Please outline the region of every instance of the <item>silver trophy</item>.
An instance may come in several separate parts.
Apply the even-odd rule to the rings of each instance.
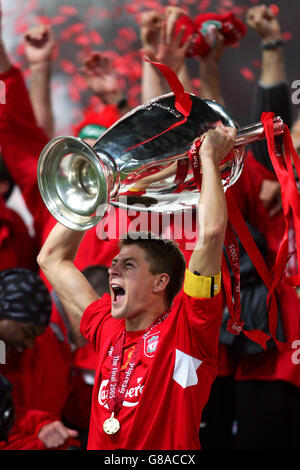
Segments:
[[[241,127],[233,120],[222,106],[212,100],[203,100],[191,93],[192,107],[186,122],[170,129],[175,124],[182,120],[184,116],[175,108],[175,97],[172,92],[158,97],[132,110],[104,132],[92,147],[80,139],[73,137],[58,137],[50,141],[41,153],[38,164],[38,182],[41,195],[50,213],[63,225],[76,230],[86,230],[96,225],[103,217],[107,210],[109,204],[141,211],[174,212],[194,209],[198,205],[199,191],[194,183],[193,172],[188,160],[188,152],[194,140],[210,129],[222,124],[237,128],[237,136],[231,159],[220,163],[220,169],[224,190],[236,182],[242,172],[245,155],[245,146],[253,142],[265,139],[264,129],[261,122]],[[274,120],[274,135],[281,135],[284,130],[284,122],[277,116]],[[185,166],[186,170],[184,178],[178,178],[179,165]]]

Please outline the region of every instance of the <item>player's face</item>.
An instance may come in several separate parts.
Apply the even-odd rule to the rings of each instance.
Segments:
[[[120,253],[115,257],[109,270],[109,281],[112,300],[112,317],[117,318],[133,319],[138,316],[146,316],[151,306],[153,299],[152,295],[155,276],[150,271],[148,262],[145,256],[145,251],[137,245],[131,245],[122,247]]]
[[[13,348],[21,352],[28,348],[33,348],[35,341],[36,337],[44,333],[46,328],[45,326],[41,326],[33,325],[26,323],[16,321],[9,319],[3,319],[0,324],[0,334],[1,338],[7,345],[9,349]]]

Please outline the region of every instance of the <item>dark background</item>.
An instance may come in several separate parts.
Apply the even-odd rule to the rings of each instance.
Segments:
[[[140,104],[141,59],[139,53],[140,44],[138,20],[141,12],[154,8],[161,11],[163,7],[171,3],[188,9],[191,18],[207,10],[222,13],[232,11],[244,21],[247,9],[260,3],[256,0],[200,0],[164,1],[150,0],[146,1],[112,0],[3,0],[3,26],[4,36],[13,60],[23,69],[27,80],[29,76],[22,46],[23,33],[29,28],[41,22],[52,24],[58,45],[54,62],[52,84],[53,102],[56,119],[56,134],[72,133],[72,125],[81,119],[83,110],[95,100],[88,91],[79,69],[84,59],[91,50],[95,50],[109,52],[116,62],[116,66],[121,74],[120,85],[127,94],[132,106]],[[222,88],[226,106],[232,117],[242,125],[251,122],[250,111],[256,82],[259,78],[261,57],[259,37],[249,28],[247,34],[238,47],[230,47],[225,53],[221,61]],[[280,7],[280,21],[286,42],[285,55],[287,75],[290,86],[294,80],[300,80],[299,46],[300,42],[300,0],[279,0],[275,3]],[[188,59],[188,65],[192,78],[197,79],[198,68],[194,59]],[[294,117],[298,111],[296,105],[292,105]],[[274,2],[264,2],[268,5]]]

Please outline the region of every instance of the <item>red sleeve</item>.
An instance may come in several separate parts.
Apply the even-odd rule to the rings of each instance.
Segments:
[[[16,267],[21,267],[31,269],[36,269],[36,253],[34,249],[34,241],[30,235],[26,226],[23,220],[18,213],[11,209],[6,205],[4,199],[0,196],[0,270],[8,269]]]
[[[8,437],[8,442],[0,442],[0,450],[44,450],[46,449],[44,445],[37,436],[40,429],[47,424],[52,423],[56,418],[51,414],[44,411],[19,409],[13,426]]]
[[[42,428],[46,425],[59,419],[58,417],[47,411],[35,410],[27,410],[26,412],[17,424],[20,429],[23,429],[24,433],[28,434],[37,435]]]
[[[184,307],[186,314],[190,332],[192,339],[193,349],[200,352],[201,359],[217,359],[220,329],[222,318],[222,295],[221,293],[211,298],[193,298],[183,293],[184,299]]]
[[[8,442],[0,442],[0,450],[48,450],[43,443],[38,437],[38,433],[44,426],[53,422],[59,419],[52,415],[51,413],[39,410],[22,410],[22,415],[16,421],[9,435]],[[80,442],[76,439],[68,438],[66,442],[61,446],[54,449],[55,450],[64,450],[71,446],[75,446],[80,448]]]
[[[15,245],[18,249],[18,265],[21,267],[25,267],[29,269],[36,269],[36,260],[37,252],[34,240],[30,235],[27,228],[25,224],[19,215],[14,211],[13,218],[13,229],[14,235]]]
[[[31,123],[36,125],[36,121],[34,113],[31,104],[27,89],[21,71],[16,67],[12,66],[8,71],[0,75],[1,80],[5,83],[6,101],[5,105],[9,104],[9,112],[11,113],[18,114],[21,108],[23,111],[22,116],[18,116],[25,121],[29,120]],[[6,109],[1,109],[1,111],[6,112]]]
[[[2,155],[6,165],[12,177],[21,190],[28,208],[36,220],[40,220],[45,215],[49,216],[45,206],[40,195],[37,182],[37,163],[41,152],[49,140],[43,130],[37,125],[26,86],[21,72],[17,68],[13,67],[4,74],[0,75],[0,79],[5,83],[6,91],[6,104],[0,108],[0,142]]]

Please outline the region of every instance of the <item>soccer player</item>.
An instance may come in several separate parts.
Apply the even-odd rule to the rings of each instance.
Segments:
[[[184,257],[174,242],[141,233],[132,233],[120,241],[120,251],[114,259],[109,270],[110,295],[104,294],[100,300],[92,287],[73,263],[84,233],[71,230],[57,223],[49,235],[38,256],[38,263],[63,303],[66,312],[76,319],[83,335],[94,344],[97,355],[97,363],[88,444],[88,450],[105,449],[200,449],[199,432],[202,410],[208,398],[211,385],[216,376],[219,330],[222,318],[221,282],[220,275],[222,251],[227,220],[227,207],[218,164],[232,149],[235,140],[236,130],[231,128],[217,128],[207,133],[200,147],[199,156],[202,169],[202,185],[199,200],[199,222],[204,219],[203,230],[186,269]]]

